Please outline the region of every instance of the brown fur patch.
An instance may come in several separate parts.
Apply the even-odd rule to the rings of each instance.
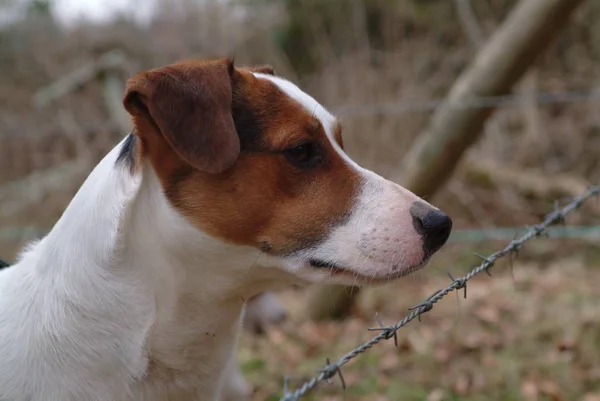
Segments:
[[[142,119],[146,120],[156,127],[180,157],[196,168],[213,173],[224,171],[233,165],[239,154],[240,146],[231,114],[232,91],[231,87],[232,61],[227,59],[210,62],[183,62],[137,74],[128,81],[123,103],[128,112],[137,120]],[[143,137],[144,132],[137,132]]]
[[[286,254],[305,248],[323,239],[333,227],[343,221],[351,209],[360,182],[355,172],[334,149],[319,121],[283,92],[273,82],[258,78],[246,71],[235,69],[232,74],[232,102],[231,113],[242,151],[232,168],[215,175],[193,167],[180,156],[155,126],[143,119],[135,118],[136,130],[144,140],[146,152],[164,187],[169,201],[198,228],[212,235],[237,244],[250,245],[275,254]],[[321,161],[312,167],[306,168],[295,166],[286,159],[283,150],[308,142],[316,143],[320,150]],[[341,131],[335,135],[341,143]]]

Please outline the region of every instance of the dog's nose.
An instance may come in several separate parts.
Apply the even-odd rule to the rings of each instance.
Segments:
[[[441,248],[445,244],[448,239],[452,229],[452,222],[451,218],[440,210],[430,209],[424,212],[422,207],[416,207],[411,210],[413,218],[413,222],[416,229],[422,236],[424,249],[427,255],[431,255]]]

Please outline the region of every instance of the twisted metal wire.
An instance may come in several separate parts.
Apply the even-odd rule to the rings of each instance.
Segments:
[[[398,103],[385,103],[369,105],[345,105],[332,107],[333,112],[341,116],[362,116],[387,115],[400,116],[407,113],[422,112],[429,112],[433,111],[449,100],[443,98],[421,101],[409,101]],[[534,94],[534,102],[539,105],[574,103],[593,101],[600,100],[600,87],[595,87],[587,90],[579,90],[560,92],[538,92]],[[456,109],[504,108],[517,107],[523,106],[524,102],[521,95],[509,94],[504,95],[490,96],[474,96],[459,102],[453,102],[452,107]]]
[[[467,295],[467,282],[476,275],[484,271],[490,276],[489,269],[493,267],[497,260],[507,255],[517,256],[518,252],[528,240],[545,235],[548,227],[557,223],[563,223],[567,215],[580,207],[589,198],[600,195],[600,185],[591,188],[561,208],[556,203],[555,210],[547,215],[541,223],[532,227],[522,236],[511,241],[505,248],[486,257],[479,255],[475,255],[482,259],[482,263],[462,277],[455,280],[449,272],[448,274],[453,282],[448,286],[435,292],[424,301],[410,308],[411,313],[394,325],[385,327],[376,315],[379,327],[369,329],[369,331],[380,331],[377,335],[340,358],[337,362],[331,363],[327,359],[327,364],[319,370],[319,374],[306,382],[299,388],[292,392],[288,392],[288,380],[286,379],[284,387],[284,394],[280,401],[297,401],[316,387],[323,381],[327,381],[337,374],[340,378],[343,387],[345,388],[345,382],[340,368],[350,361],[383,340],[388,340],[392,338],[397,342],[396,332],[410,322],[433,309],[434,304],[455,290],[463,289],[465,299]]]

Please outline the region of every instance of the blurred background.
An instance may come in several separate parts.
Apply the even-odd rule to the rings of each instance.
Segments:
[[[203,0],[104,1],[96,0],[0,0],[0,258],[11,261],[27,241],[45,233],[55,222],[91,169],[129,131],[129,119],[120,105],[124,82],[130,74],[185,58],[235,56],[236,65],[270,64],[341,117],[346,151],[361,164],[390,179],[403,183],[403,162],[419,138],[430,130],[432,118],[456,81],[469,67],[517,6],[516,0]],[[512,239],[517,228],[537,223],[560,202],[564,202],[600,181],[600,1],[583,1],[562,27],[557,27],[539,57],[525,60],[526,70],[497,97],[475,98],[462,106],[466,109],[495,110],[476,133],[447,182],[423,195],[454,218],[456,232],[428,268],[394,284],[364,291],[348,306],[343,319],[329,319],[309,310],[318,296],[296,288],[279,294],[289,314],[287,321],[261,335],[244,334],[240,348],[240,363],[255,391],[255,400],[277,400],[286,374],[292,387],[315,373],[327,357],[335,359],[374,334],[365,330],[374,325],[375,311],[390,325],[404,316],[407,309],[448,283],[447,271],[456,276],[479,264],[473,252],[488,254]],[[600,202],[590,202],[568,219],[568,230],[556,228],[549,237],[528,244],[512,267],[501,263],[492,277],[479,277],[470,285],[468,299],[446,299],[420,323],[414,322],[399,332],[399,347],[384,343],[360,357],[344,370],[348,389],[343,393],[338,382],[323,386],[305,399],[326,400],[600,400],[600,230]]]

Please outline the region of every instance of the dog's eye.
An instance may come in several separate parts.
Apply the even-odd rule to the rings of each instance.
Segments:
[[[305,168],[314,166],[318,162],[321,160],[320,150],[316,144],[308,142],[285,150],[284,154],[288,161],[296,166]]]

